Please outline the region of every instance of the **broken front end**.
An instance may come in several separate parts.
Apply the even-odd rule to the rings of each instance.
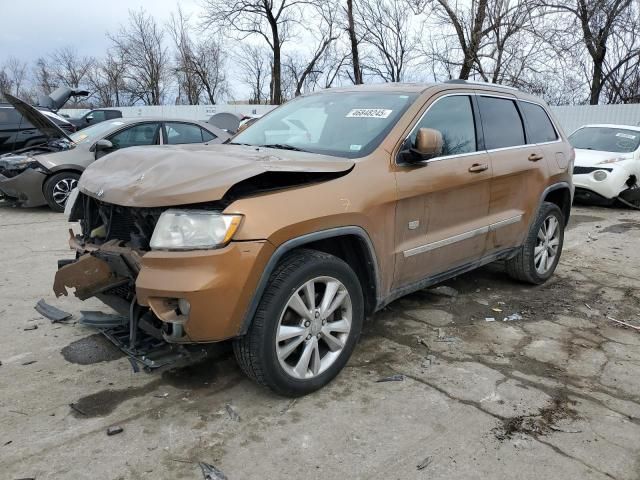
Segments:
[[[172,218],[181,214],[182,221],[190,220],[190,216],[220,216],[223,206],[215,202],[170,208],[145,208],[127,207],[105,203],[80,192],[69,210],[69,221],[79,221],[82,233],[76,234],[70,229],[70,247],[76,251],[76,259],[60,261],[53,286],[56,296],[67,295],[67,288],[75,289],[75,295],[81,300],[95,297],[116,311],[117,315],[91,315],[83,322],[103,330],[111,340],[140,358],[146,344],[181,344],[215,342],[232,338],[241,333],[245,313],[260,272],[272,250],[269,243],[264,241],[233,242],[225,237],[225,242],[213,248],[176,249],[151,247],[154,233],[160,222],[166,238],[170,241],[174,225],[165,225]]]

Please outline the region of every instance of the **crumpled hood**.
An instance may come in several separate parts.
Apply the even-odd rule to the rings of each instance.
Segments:
[[[243,180],[268,172],[335,173],[350,171],[354,164],[352,160],[310,153],[244,146],[228,145],[185,145],[179,146],[134,147],[117,151],[91,164],[82,175],[78,186],[81,192],[105,202],[118,205],[134,207],[153,207],[185,205],[220,200],[231,186]]]
[[[575,149],[575,159],[574,166],[591,167],[599,166],[606,167],[612,166],[607,164],[597,165],[602,161],[614,158],[626,158],[630,159],[633,157],[633,153],[620,153],[592,150],[580,149]]]

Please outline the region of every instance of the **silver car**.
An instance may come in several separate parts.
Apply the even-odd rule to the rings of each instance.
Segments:
[[[207,123],[187,120],[159,118],[124,118],[105,121],[69,135],[32,106],[14,97],[6,95],[9,101],[37,128],[41,130],[47,139],[45,143],[0,156],[0,194],[24,207],[34,207],[48,204],[54,211],[63,211],[69,194],[75,187],[84,169],[93,162],[116,150],[133,146],[190,144],[195,143],[222,143],[230,137],[228,133]]]

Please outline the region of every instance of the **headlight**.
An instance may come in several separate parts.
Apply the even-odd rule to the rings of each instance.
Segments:
[[[150,243],[152,249],[184,250],[197,249],[207,249],[221,247],[227,244],[232,238],[241,223],[242,215],[224,215],[217,212],[212,212],[201,210],[166,210],[160,217],[155,227]]]
[[[626,157],[614,157],[616,158],[612,158],[601,161],[597,163],[598,165],[603,164],[608,164],[615,163],[629,159]]]

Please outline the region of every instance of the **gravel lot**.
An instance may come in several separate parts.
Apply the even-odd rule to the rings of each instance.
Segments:
[[[44,209],[20,210],[0,205],[0,316],[3,334],[0,338],[0,477],[10,479],[202,479],[198,461],[216,465],[231,479],[535,479],[639,479],[640,471],[640,332],[618,326],[606,316],[640,325],[640,212],[594,208],[575,208],[559,270],[546,286],[532,288],[510,282],[496,264],[445,283],[460,293],[455,297],[421,291],[394,303],[368,321],[362,340],[347,368],[328,388],[294,402],[274,395],[245,379],[228,353],[213,361],[162,372],[134,374],[128,361],[91,330],[72,322],[53,325],[32,309],[40,297],[78,316],[79,310],[101,308],[100,302],[79,302],[73,297],[54,300],[51,288],[57,258],[69,258],[65,218]],[[378,378],[402,373],[404,380],[378,383]],[[114,424],[125,429],[119,435],[107,436],[106,429]],[[514,312],[523,316],[520,320],[502,321]],[[73,402],[82,413],[69,409]]]

